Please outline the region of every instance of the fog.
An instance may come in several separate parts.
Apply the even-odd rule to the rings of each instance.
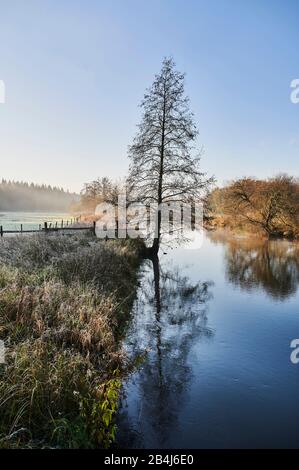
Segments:
[[[53,187],[45,185],[38,185],[21,182],[14,182],[2,180],[0,184],[0,211],[66,211],[70,210],[72,205],[78,201],[79,197],[77,194],[65,191],[61,188]]]

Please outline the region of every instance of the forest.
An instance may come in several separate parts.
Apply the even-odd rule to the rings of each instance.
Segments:
[[[48,211],[53,212],[57,211],[66,212],[70,209],[71,205],[75,203],[78,199],[78,197],[75,193],[71,193],[61,188],[55,187],[48,185],[40,185],[31,183],[14,181],[7,181],[4,178],[0,183],[0,211]]]

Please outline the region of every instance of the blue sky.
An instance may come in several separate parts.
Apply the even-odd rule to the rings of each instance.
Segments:
[[[159,71],[163,57],[172,55],[180,71],[186,72],[186,87],[200,132],[199,144],[204,146],[203,169],[216,177],[219,183],[243,175],[263,177],[285,172],[298,176],[299,130],[299,106],[290,102],[290,82],[299,76],[298,46],[299,42],[299,2],[295,0],[208,0],[79,0],[11,0],[0,4],[0,78],[6,84],[6,104],[0,104],[0,138],[1,177],[60,185],[78,192],[84,183],[98,176],[123,177],[128,169],[127,148],[133,138],[140,115],[139,104],[146,87],[151,84],[154,74]]]

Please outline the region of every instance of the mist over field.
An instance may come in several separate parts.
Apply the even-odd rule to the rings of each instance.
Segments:
[[[68,192],[61,188],[53,187],[49,185],[37,185],[32,183],[8,181],[3,180],[0,184],[0,211],[57,211],[68,212],[72,205],[78,201],[79,197],[77,194]]]

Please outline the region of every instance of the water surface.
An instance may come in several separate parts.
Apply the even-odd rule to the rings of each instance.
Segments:
[[[70,218],[70,216],[66,214],[58,212],[18,212],[14,211],[6,212],[0,211],[0,225],[2,225],[4,230],[20,230],[22,224],[24,230],[37,230],[40,224],[44,225],[44,222],[53,223],[53,224],[57,222],[60,223],[62,219],[66,220]]]
[[[149,262],[145,264],[137,299],[133,309],[132,318],[125,344],[130,356],[147,351],[142,365],[126,382],[118,419],[118,443],[119,447],[157,448],[252,448],[299,447],[299,409],[298,405],[299,367],[290,361],[290,341],[299,337],[299,244],[282,241],[260,241],[244,239],[228,239],[217,232],[204,236],[203,247],[199,250],[175,249],[161,256],[159,269]]]

